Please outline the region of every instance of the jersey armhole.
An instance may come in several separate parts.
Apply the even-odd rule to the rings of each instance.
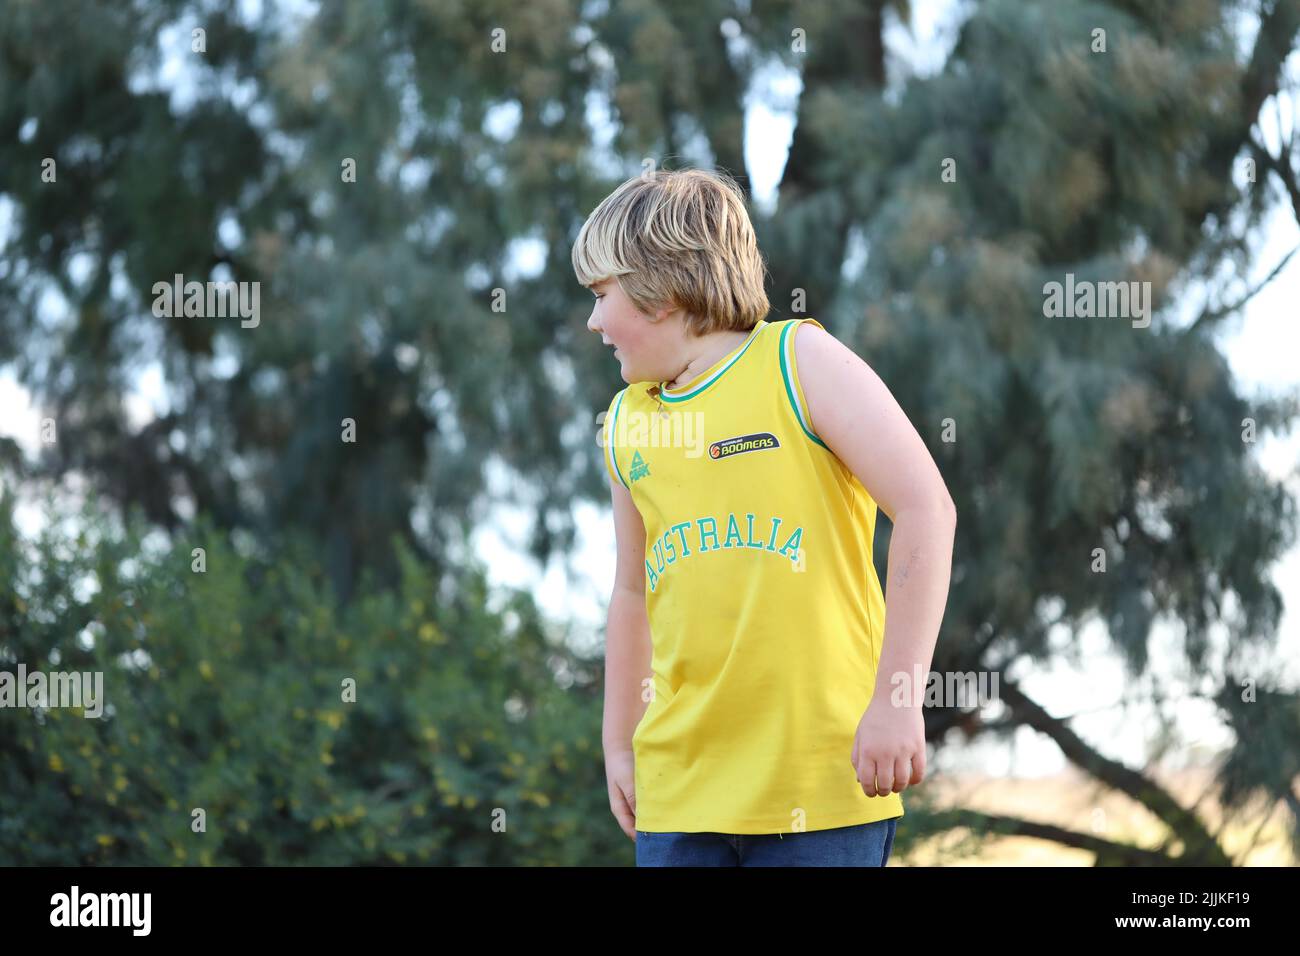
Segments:
[[[800,382],[794,348],[796,328],[806,322],[812,323],[825,331],[824,326],[814,318],[787,321],[781,333],[779,347],[783,390],[799,425],[808,439],[829,451],[828,447],[812,430],[807,402]]]
[[[611,479],[617,481],[630,491],[630,487],[624,478],[618,465],[614,445],[614,437],[617,433],[617,417],[627,391],[625,387],[613,399],[603,424],[604,457],[607,471]]]

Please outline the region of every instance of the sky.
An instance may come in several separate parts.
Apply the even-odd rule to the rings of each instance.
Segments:
[[[607,504],[583,503],[575,509],[579,528],[577,550],[542,569],[526,557],[525,536],[530,516],[521,508],[503,507],[474,535],[474,548],[496,586],[529,588],[552,618],[574,622],[572,637],[598,649],[603,638],[604,613],[612,586],[615,553],[612,517]],[[1134,766],[1146,765],[1155,725],[1154,711],[1140,701],[1145,695],[1128,684],[1100,624],[1079,634],[1081,668],[1060,657],[1055,667],[1014,668],[1010,675],[1055,716],[1077,715],[1073,728],[1106,754]],[[1300,378],[1295,357],[1300,355],[1300,329],[1294,304],[1300,287],[1299,257],[1239,315],[1222,323],[1218,333],[1224,352],[1247,397],[1295,388]],[[800,83],[797,73],[775,66],[759,72],[747,96],[745,157],[758,208],[771,210],[793,130]],[[887,34],[891,87],[898,88],[908,75],[927,76],[943,67],[966,4],[957,0],[914,3],[911,30],[893,20]],[[1025,729],[1011,742],[944,747],[939,768],[1002,775],[1039,775],[1058,772],[1066,763],[1053,743]],[[1287,602],[1278,642],[1291,686],[1300,686],[1300,550],[1297,546],[1274,568],[1273,577]],[[14,438],[30,457],[37,453],[40,412],[9,370],[0,368],[0,434]],[[1189,699],[1175,706],[1183,751],[1201,757],[1230,743],[1211,706]],[[1253,284],[1300,243],[1300,228],[1289,209],[1280,208],[1271,217],[1253,261]],[[1262,440],[1256,451],[1263,469],[1299,494],[1300,428],[1285,437]],[[1162,686],[1188,689],[1188,675],[1181,675],[1178,627],[1158,624],[1152,643],[1153,671]],[[157,365],[144,366],[128,404],[133,418],[141,424],[165,408],[162,375]],[[34,502],[26,500],[17,514],[24,534],[33,534],[41,523]],[[1203,306],[1204,290],[1192,287],[1178,310],[1182,322]],[[509,487],[510,475],[490,467],[487,481],[492,491]],[[162,83],[182,83],[179,72],[164,65]],[[0,199],[0,236],[4,235],[11,209]],[[1275,148],[1277,131],[1264,124],[1261,133]],[[1292,56],[1289,73],[1300,80],[1300,57]],[[1294,115],[1295,102],[1284,98],[1281,112]],[[573,322],[586,324],[585,299]],[[996,719],[996,704],[986,715]]]

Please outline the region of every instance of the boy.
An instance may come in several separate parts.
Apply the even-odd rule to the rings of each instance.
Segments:
[[[900,792],[923,779],[926,755],[920,690],[894,701],[892,675],[928,674],[948,589],[955,508],[928,450],[884,385],[861,359],[811,319],[768,323],[763,264],[740,190],[724,175],[688,170],[655,172],[627,181],[602,202],[583,225],[572,254],[577,279],[597,295],[588,327],[614,349],[626,387],[613,396],[601,435],[615,517],[617,564],[608,620],[603,742],[612,812],[636,847],[636,865],[886,865],[902,808]],[[877,501],[894,523],[889,555],[888,614],[871,556]]]

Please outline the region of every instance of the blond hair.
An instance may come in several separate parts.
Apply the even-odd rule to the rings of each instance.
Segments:
[[[702,170],[651,171],[624,182],[598,205],[583,225],[572,249],[572,263],[579,282],[585,287],[616,277],[631,303],[644,314],[661,307],[685,309],[687,330],[697,336],[720,330],[749,331],[770,311],[764,287],[765,267],[740,188],[729,175]]]

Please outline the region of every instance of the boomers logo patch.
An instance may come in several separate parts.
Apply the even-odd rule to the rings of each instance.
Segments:
[[[709,445],[709,455],[711,459],[721,459],[746,452],[780,447],[779,442],[772,433],[757,433],[720,440]]]

